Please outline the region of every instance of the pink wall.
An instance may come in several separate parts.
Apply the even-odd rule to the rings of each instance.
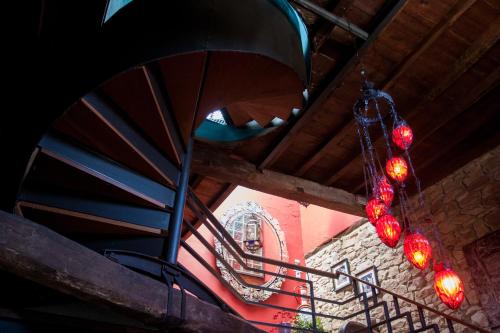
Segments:
[[[238,186],[214,213],[220,219],[224,212],[238,203],[249,201],[254,201],[258,203],[279,222],[280,227],[284,232],[289,258],[289,262],[293,263],[295,259],[300,259],[300,264],[304,265],[304,253],[308,252],[358,220],[359,218],[314,206],[303,207],[297,202],[259,192]],[[182,247],[179,256],[179,261],[246,319],[268,322],[278,322],[272,318],[279,310],[266,308],[245,304],[236,297],[221,283],[216,279],[188,253]],[[186,241],[209,263],[211,267],[217,270],[215,258],[193,235]],[[297,308],[299,305],[293,296],[273,294],[265,303],[287,307]],[[276,243],[273,237],[266,237],[266,231],[264,231],[264,256],[277,259]],[[301,284],[295,281],[287,279],[282,285],[281,289],[287,291],[294,291]],[[214,244],[214,240],[207,228],[203,226],[198,229],[212,246]],[[265,265],[264,269],[274,271],[274,266]],[[287,275],[294,276],[296,272],[289,270]],[[270,327],[261,327],[269,332]]]
[[[300,208],[302,232],[303,248],[304,255],[309,253],[322,244],[330,240],[336,235],[343,231],[361,219],[360,217],[335,211],[313,205],[305,207],[301,205]]]
[[[269,213],[279,221],[280,226],[285,232],[285,237],[290,263],[297,259],[304,263],[302,244],[300,217],[300,208],[297,202],[255,191],[238,186],[214,213],[219,219],[226,210],[241,202],[254,201],[258,203]],[[185,250],[181,249],[179,256],[179,261],[198,277],[224,300],[244,317],[251,320],[274,322],[273,317],[279,310],[244,304],[237,298],[221,283],[191,257]],[[299,304],[293,296],[273,294],[265,303],[287,307],[297,308]],[[211,267],[216,268],[215,258],[201,243],[192,236],[188,239],[188,243],[196,249],[198,253],[210,263]],[[281,290],[293,291],[300,283],[288,279],[283,282]],[[264,255],[274,257],[270,246],[266,246],[266,240],[274,242],[273,237],[264,237]],[[200,231],[213,246],[214,241],[206,227],[200,227]],[[295,272],[289,270],[287,275],[294,276]],[[271,267],[265,267],[266,270],[271,270]],[[268,326],[263,329],[269,330]]]

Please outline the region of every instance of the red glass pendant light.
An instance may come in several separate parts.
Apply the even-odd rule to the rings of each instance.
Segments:
[[[401,232],[401,228],[399,223],[392,215],[388,214],[378,219],[376,223],[376,230],[379,237],[383,243],[392,248],[396,246],[399,240]]]
[[[388,209],[388,208],[384,202],[376,198],[371,198],[367,203],[365,209],[367,216],[371,223],[375,225],[376,221],[381,217],[387,213]]]
[[[412,143],[413,139],[413,133],[411,129],[406,122],[402,121],[397,124],[397,126],[393,129],[392,134],[392,140],[396,146],[403,150],[407,150]]]
[[[422,270],[426,268],[429,264],[432,254],[432,248],[427,238],[418,232],[413,232],[405,235],[404,244],[404,252],[407,259],[417,268]]]
[[[381,200],[389,207],[391,204],[394,197],[394,190],[391,184],[390,184],[385,176],[383,176],[378,180],[375,191],[377,197]]]
[[[412,128],[398,114],[394,100],[391,95],[384,91],[376,89],[374,84],[366,79],[364,68],[361,72],[364,81],[362,87],[362,95],[354,103],[353,114],[360,143],[363,160],[363,171],[366,195],[370,199],[365,207],[368,218],[375,226],[376,232],[383,243],[392,248],[397,246],[401,233],[401,229],[405,229],[405,237],[403,246],[405,255],[410,262],[417,268],[422,270],[428,267],[434,255],[447,263],[444,249],[435,223],[426,223],[435,233],[433,244],[437,247],[433,250],[429,241],[421,232],[414,232],[414,221],[420,220],[423,213],[425,221],[432,222],[432,215],[425,202],[410,154],[408,150],[412,144],[414,139]],[[460,305],[464,298],[464,292],[463,283],[454,271],[441,265],[440,269],[435,269],[434,289],[439,297],[450,309],[457,309]],[[401,224],[388,212],[396,196],[400,210]],[[408,186],[414,181],[418,200],[410,200],[407,191]],[[374,142],[378,142],[379,138],[372,137],[372,133],[381,133],[385,148],[375,147]],[[386,159],[385,167],[379,163]],[[412,178],[408,178],[410,171]]]
[[[398,157],[394,157],[390,159],[389,159],[386,164],[386,171],[389,176],[393,179],[401,183],[405,180],[408,174],[408,166],[404,158]]]
[[[463,283],[459,276],[452,269],[448,268],[441,268],[441,270],[438,269],[435,273],[434,284],[434,288],[436,293],[443,303],[447,305],[449,308],[454,310],[459,308],[464,299],[464,288]]]

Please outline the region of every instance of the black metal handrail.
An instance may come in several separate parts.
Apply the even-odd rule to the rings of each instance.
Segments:
[[[444,318],[450,333],[455,332],[453,326],[454,322],[483,333],[489,333],[489,331],[434,309],[428,306],[343,272],[328,272],[264,257],[254,255],[244,252],[238,244],[213,214],[197,197],[189,188],[187,205],[220,243],[244,269],[303,282],[309,285],[310,295],[306,296],[292,292],[250,284],[243,280],[240,276],[216,249],[208,243],[190,222],[184,221],[185,225],[196,238],[223,264],[239,283],[250,288],[267,290],[274,293],[310,299],[311,305],[311,312],[292,308],[288,308],[246,300],[214,269],[193,249],[184,240],[180,243],[187,251],[243,302],[250,304],[310,315],[313,320],[313,329],[304,329],[291,327],[291,329],[297,330],[317,332],[315,320],[317,316],[337,320],[346,320],[364,313],[366,317],[366,328],[370,333],[374,328],[384,325],[388,328],[388,332],[392,332],[392,322],[403,318],[407,321],[410,332],[423,332],[431,329],[435,332],[440,332],[438,324],[427,324],[422,310],[426,310]],[[313,281],[250,267],[249,267],[244,259],[264,263],[279,267],[284,267],[314,275],[335,279],[342,275],[346,276],[352,281],[365,284],[372,289],[373,305],[369,306],[369,299],[365,293],[358,293],[354,292],[353,296],[341,301],[315,297],[314,294]],[[315,302],[323,302],[338,305],[344,305],[361,298],[364,309],[342,317],[315,312]],[[414,328],[413,320],[410,312],[401,313],[399,305],[400,300],[416,306],[421,326],[418,330]],[[377,290],[392,296],[396,315],[391,317],[386,301],[378,301]],[[385,319],[376,323],[371,322],[370,311],[378,307],[383,307]],[[277,324],[251,321],[256,324],[276,327]]]

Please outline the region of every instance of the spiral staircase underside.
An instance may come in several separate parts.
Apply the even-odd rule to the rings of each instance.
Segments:
[[[222,109],[230,116],[232,129],[244,128],[248,122],[255,121],[261,128],[272,127],[271,121],[276,118],[288,120],[292,109],[302,107],[304,89],[308,80],[307,51],[293,9],[286,1],[206,1],[153,2],[134,0],[110,16],[106,16],[106,1],[72,4],[50,0],[31,9],[41,18],[33,60],[25,65],[33,70],[33,80],[24,88],[32,92],[32,98],[25,101],[26,107],[10,115],[9,128],[2,132],[2,139],[20,137],[15,147],[4,145],[11,158],[1,202],[4,209],[42,225],[98,253],[108,250],[133,251],[152,258],[166,259],[175,245],[170,239],[180,238],[182,218],[194,132],[211,112]],[[2,300],[7,304],[20,304],[21,309],[30,303],[19,290],[28,289],[26,281],[13,279],[12,291]],[[220,303],[217,296],[185,271],[186,283],[211,302]],[[41,303],[42,307],[60,306],[59,297],[49,292]],[[34,287],[33,294],[46,295],[47,291]],[[245,323],[249,332],[255,330]],[[154,278],[163,280],[161,274]]]

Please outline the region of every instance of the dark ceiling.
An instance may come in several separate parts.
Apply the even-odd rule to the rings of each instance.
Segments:
[[[371,34],[367,41],[355,40],[350,33],[303,9],[298,7],[307,24],[312,44],[312,80],[309,89],[309,99],[300,117],[289,120],[287,124],[269,134],[240,143],[222,147],[230,154],[236,155],[263,169],[270,169],[284,174],[297,176],[354,193],[365,193],[359,144],[352,115],[352,106],[361,92],[361,66],[365,67],[369,79],[379,88],[385,90],[393,96],[399,113],[407,120],[414,130],[415,142],[410,150],[416,170],[424,188],[430,186],[472,159],[491,149],[499,143],[500,61],[500,4],[496,1],[481,0],[411,1],[352,1],[324,0],[315,2],[330,11],[349,20]],[[234,186],[214,179],[193,174],[190,182],[200,196],[213,210]]]

